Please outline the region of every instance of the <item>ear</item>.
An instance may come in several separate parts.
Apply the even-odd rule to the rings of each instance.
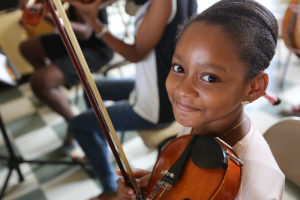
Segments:
[[[245,100],[252,102],[256,100],[262,96],[263,96],[267,88],[269,81],[268,73],[267,75],[265,72],[262,72],[259,74],[252,80],[247,84],[247,88],[246,93],[244,99]]]

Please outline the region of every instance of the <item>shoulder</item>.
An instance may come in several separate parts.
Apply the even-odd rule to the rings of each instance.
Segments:
[[[163,0],[165,1],[157,0],[151,0],[151,4],[153,5],[157,5],[157,4],[161,5],[170,6],[173,4],[171,3],[175,1],[176,3],[176,0]]]
[[[148,11],[156,13],[161,13],[162,11],[165,15],[170,16],[172,13],[174,9],[175,11],[177,6],[176,1],[177,0],[151,0],[149,6]]]
[[[261,134],[256,128],[253,123],[253,131],[252,136],[242,140],[237,152],[240,158],[244,163],[243,171],[242,184],[238,196],[243,197],[242,199],[255,199],[260,200],[277,199],[281,199],[283,191],[285,178],[283,174],[278,166],[274,157],[267,143]]]
[[[282,172],[276,167],[268,165],[258,160],[246,160],[244,163],[242,181],[239,192],[236,199],[245,199],[268,200],[277,200],[282,198],[283,190],[284,190],[285,178]]]
[[[238,156],[246,162],[259,162],[266,165],[267,166],[275,168],[280,171],[280,170],[270,149],[268,144],[251,119],[251,126],[249,131],[246,136],[235,145],[233,147],[236,152]]]

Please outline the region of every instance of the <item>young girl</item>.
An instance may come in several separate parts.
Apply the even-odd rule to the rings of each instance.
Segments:
[[[244,163],[241,187],[235,199],[258,200],[281,199],[284,187],[284,175],[280,170],[266,142],[249,117],[243,110],[243,106],[254,101],[262,96],[266,90],[268,83],[268,76],[264,71],[268,66],[275,52],[278,32],[277,22],[271,12],[257,2],[250,0],[224,0],[215,4],[202,13],[192,18],[182,26],[179,32],[179,38],[172,62],[172,67],[166,82],[166,87],[176,120],[185,127],[179,134],[201,134],[217,136],[233,147],[238,156]],[[117,191],[121,199],[135,199],[134,191],[124,185],[122,178],[119,178]],[[143,170],[134,170],[134,174],[140,187],[148,185],[151,172]]]
[[[136,80],[112,79],[101,79],[96,82],[97,87],[101,95],[104,100],[111,100],[115,102],[112,106],[107,107],[107,111],[116,130],[116,131],[143,130],[165,127],[174,121],[174,117],[165,86],[165,82],[172,62],[172,57],[176,43],[175,37],[176,35],[177,25],[182,23],[188,17],[196,13],[197,7],[197,0],[134,0],[135,3],[141,5],[135,16],[135,24],[136,28],[134,44],[127,44],[112,35],[100,20],[95,17],[101,0],[97,0],[88,4],[81,4],[80,1],[72,0],[71,2],[83,16],[85,20],[94,30],[98,39],[102,41],[112,49],[120,54],[126,59],[136,63]],[[108,161],[109,154],[106,140],[93,110],[89,110],[74,118],[70,124],[70,129],[76,139],[85,153],[103,187],[103,193],[98,196],[97,199],[112,200],[117,198],[116,192],[117,185],[116,183],[117,177],[114,172],[113,166]]]

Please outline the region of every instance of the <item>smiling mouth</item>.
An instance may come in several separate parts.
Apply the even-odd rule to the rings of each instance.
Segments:
[[[182,111],[187,112],[193,112],[201,110],[196,108],[195,108],[181,103],[177,101],[175,101],[176,103],[177,108]]]

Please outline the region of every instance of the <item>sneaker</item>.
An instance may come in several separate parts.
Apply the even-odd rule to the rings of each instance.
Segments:
[[[282,110],[282,114],[287,115],[296,116],[300,116],[300,105],[296,106],[290,106],[286,107]]]
[[[83,165],[85,165],[89,164],[89,161],[87,157],[86,156],[80,157],[82,156],[72,155],[71,156],[72,160],[77,163],[79,163]]]
[[[64,143],[62,147],[61,148],[61,152],[65,153],[66,154],[70,153],[75,147],[76,145],[74,141],[74,139],[70,144]]]

